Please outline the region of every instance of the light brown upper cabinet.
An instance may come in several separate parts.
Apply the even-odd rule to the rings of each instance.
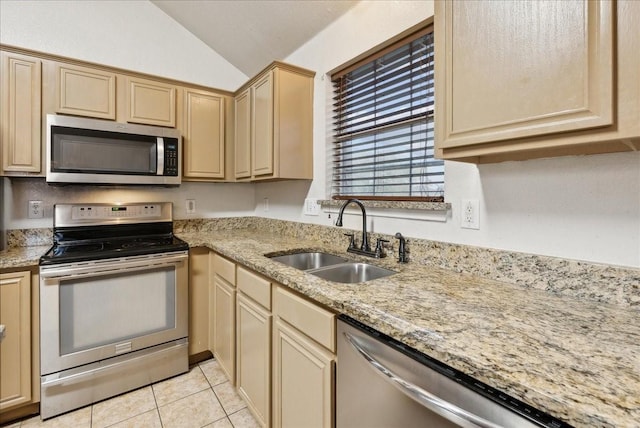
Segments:
[[[274,110],[274,100],[273,85],[274,75],[273,71],[267,71],[252,87],[251,132],[252,138],[251,142],[252,176],[256,177],[265,175],[269,176],[273,175],[274,167],[274,120],[273,116]]]
[[[184,102],[183,123],[181,127],[183,138],[184,167],[183,174],[184,178],[197,180],[202,179],[225,179],[225,101],[224,96],[213,92],[184,88]]]
[[[246,170],[247,163],[246,144],[248,131],[250,144],[250,174],[251,180],[296,179],[313,179],[313,78],[316,73],[275,61],[255,78],[251,80],[236,93],[236,168],[236,178],[244,178],[249,176]],[[247,103],[247,93],[250,98]]]
[[[579,0],[548,3],[536,2],[477,2],[435,0],[435,80],[436,88],[435,141],[438,156],[447,159],[481,163],[564,155],[614,152],[640,149],[640,32],[637,22],[640,18],[640,2],[633,1]]]
[[[234,170],[236,179],[245,179],[251,177],[251,121],[250,123],[251,114],[250,87],[235,97],[235,166]]]
[[[41,172],[41,83],[42,61],[37,58],[10,52],[0,51],[2,72],[1,91],[1,145],[0,155],[2,159],[0,163],[1,175],[22,175]]]
[[[128,77],[126,95],[127,122],[170,127],[176,127],[176,104],[177,88],[169,84],[153,80],[136,77]]]
[[[103,70],[60,63],[56,67],[56,104],[55,111],[59,113],[114,120],[116,119],[116,74]]]

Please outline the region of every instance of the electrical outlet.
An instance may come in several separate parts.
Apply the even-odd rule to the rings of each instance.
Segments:
[[[304,204],[304,214],[307,215],[312,216],[316,216],[320,215],[320,206],[317,202],[317,199],[313,198],[306,198]]]
[[[461,227],[469,229],[480,229],[479,212],[479,201],[476,199],[466,199],[461,201],[462,212],[461,217]]]
[[[195,214],[196,212],[196,203],[195,199],[187,199],[186,202],[186,213],[189,214]]]
[[[269,199],[265,197],[264,199],[263,197],[263,211],[269,211]]]
[[[43,218],[44,216],[44,211],[43,202],[41,201],[29,201],[28,212],[28,218],[33,219],[39,218]]]

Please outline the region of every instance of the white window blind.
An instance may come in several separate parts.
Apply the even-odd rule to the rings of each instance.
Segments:
[[[411,36],[341,72],[332,75],[334,87],[334,130],[332,196],[337,199],[355,197],[362,199],[412,200],[442,201],[444,193],[444,162],[434,158],[433,136],[434,72],[433,29],[427,29]]]

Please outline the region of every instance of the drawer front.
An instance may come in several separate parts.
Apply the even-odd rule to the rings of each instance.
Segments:
[[[234,263],[217,254],[215,254],[213,258],[213,267],[214,273],[225,280],[230,284],[234,286],[236,285],[236,271]]]
[[[317,342],[331,351],[335,353],[335,314],[324,309],[278,286],[274,291],[274,313],[281,318]]]
[[[238,289],[261,305],[267,309],[271,310],[271,283],[262,277],[244,268],[239,266],[237,270],[237,285]]]

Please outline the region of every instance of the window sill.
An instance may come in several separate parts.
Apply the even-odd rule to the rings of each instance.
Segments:
[[[424,202],[402,201],[370,201],[366,200],[362,202],[366,208],[387,209],[395,209],[429,211],[449,211],[451,208],[451,203],[441,202]],[[320,204],[323,209],[332,208],[339,208],[347,201],[343,200],[317,200],[318,204]]]

